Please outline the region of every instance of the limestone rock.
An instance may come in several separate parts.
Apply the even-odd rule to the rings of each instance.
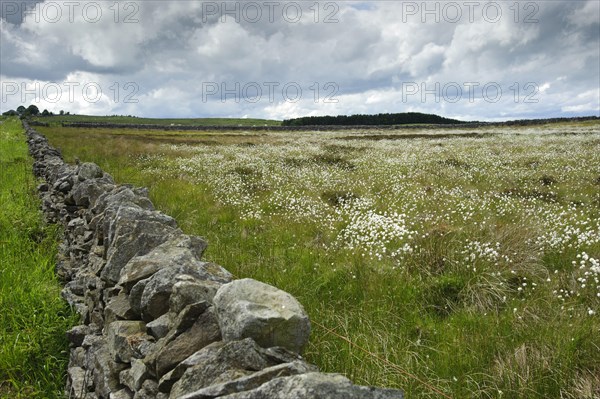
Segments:
[[[131,399],[133,398],[133,394],[129,389],[125,388],[115,392],[111,392],[109,396],[109,399]]]
[[[148,278],[161,269],[185,265],[197,268],[198,277],[203,280],[210,280],[223,282],[223,283],[231,281],[231,274],[224,269],[216,265],[199,261],[207,245],[205,241],[199,237],[184,235],[183,234],[171,238],[144,255],[132,258],[123,269],[119,281],[119,285],[123,286],[127,293],[139,280]]]
[[[76,184],[71,193],[71,194],[76,205],[86,207],[93,207],[100,196],[104,193],[115,187],[113,180],[106,177],[94,178],[80,182],[81,183]]]
[[[353,385],[345,376],[312,372],[288,377],[282,377],[274,379],[253,390],[231,394],[232,395],[221,396],[222,399],[286,399],[290,398],[299,399],[403,399],[403,392],[399,390],[377,388]],[[189,396],[183,398],[188,399],[199,399],[207,396]]]
[[[262,370],[249,375],[234,380],[212,385],[194,392],[185,394],[177,399],[200,399],[220,397],[234,393],[246,391],[257,388],[275,378],[307,373],[315,371],[313,367],[304,362],[297,361],[292,363],[286,363],[274,366],[268,367]]]
[[[89,162],[84,163],[80,164],[77,170],[77,174],[80,181],[84,181],[90,179],[99,178],[103,176],[103,172],[101,168],[97,164]]]
[[[157,399],[158,395],[158,384],[155,380],[148,379],[143,382],[141,390],[138,390],[135,394],[134,399]]]
[[[205,301],[212,303],[212,301],[218,290],[222,285],[221,283],[209,280],[199,280],[192,278],[181,278],[173,285],[173,289],[170,297],[169,308],[170,312],[177,314],[183,310],[188,305],[196,302]]]
[[[140,309],[143,320],[149,321],[157,318],[169,311],[170,299],[173,290],[173,286],[179,281],[201,281],[204,275],[204,268],[205,262],[199,262],[195,264],[183,264],[162,269],[155,273],[152,277],[148,278],[140,300]],[[199,291],[197,296],[200,299],[204,298],[203,291]]]
[[[134,355],[134,342],[139,336],[145,334],[145,323],[138,321],[114,321],[108,326],[107,333],[107,344],[113,360],[118,362],[129,363]]]
[[[66,334],[67,338],[73,347],[77,347],[81,346],[86,335],[90,334],[91,330],[89,326],[85,325],[79,325],[70,329]]]
[[[219,323],[224,340],[230,341],[250,337],[263,347],[281,346],[300,354],[308,341],[310,330],[310,323],[308,317],[300,303],[288,293],[271,286],[252,279],[240,279],[224,285],[219,289],[214,299],[214,303]]]
[[[110,283],[114,284],[119,280],[121,271],[128,261],[135,256],[144,255],[157,246],[169,239],[170,235],[181,232],[177,229],[175,220],[163,214],[132,207],[120,207],[114,219],[110,224],[108,237],[110,243],[107,254],[107,262],[101,273],[102,279]]]
[[[86,351],[83,347],[79,346],[80,347],[73,348],[70,350],[69,361],[69,366],[72,367],[85,367]]]
[[[120,373],[120,382],[134,392],[140,390],[144,381],[149,377],[149,374],[146,366],[142,360],[136,359],[132,361],[130,369],[125,370]]]
[[[138,195],[143,193],[139,193],[137,194],[129,187],[121,185],[108,192],[103,193],[98,199],[91,209],[94,215],[100,214],[106,212],[107,209],[112,208],[117,208],[126,204],[136,205],[142,209],[151,210],[155,209],[153,205],[146,195]]]
[[[132,310],[134,314],[141,317],[141,300],[144,290],[149,279],[149,278],[140,281],[134,285],[129,293],[129,302]]]
[[[178,275],[191,271],[185,266],[178,266],[176,267],[162,269],[147,279],[147,281],[140,300],[140,308],[142,319],[146,321],[150,321],[155,319],[168,312],[169,308],[169,303],[170,297],[175,280]]]
[[[272,356],[278,351],[270,351],[260,347],[250,338],[239,341],[226,342],[220,341],[207,346],[186,359],[176,367],[170,377],[171,382],[180,379],[172,386],[170,398],[177,398],[182,395],[190,393],[212,385],[224,383],[244,377],[269,367],[282,363],[282,360],[289,362],[300,360],[292,354],[285,354],[280,351],[278,355]],[[162,380],[158,388],[162,391],[168,389],[167,381]]]
[[[168,334],[172,324],[171,315],[167,313],[150,322],[146,326],[148,331],[151,335],[157,339],[163,338]]]
[[[135,313],[132,309],[130,305],[128,297],[125,293],[121,292],[120,294],[110,299],[104,310],[104,318],[106,324],[110,324],[114,321],[119,320],[131,320],[135,318]]]
[[[86,373],[86,371],[80,367],[68,367],[68,380],[67,387],[68,397],[74,399],[85,399],[86,394],[88,390],[91,380]]]
[[[167,343],[162,349],[156,353],[155,369],[157,377],[161,377],[173,368],[179,363],[197,351],[216,341],[220,340],[221,336],[217,321],[211,307],[199,316],[192,326],[187,330],[178,335]]]
[[[93,361],[93,378],[95,391],[99,396],[104,398],[108,397],[110,393],[120,389],[119,378],[119,373],[128,366],[122,363],[118,363],[114,361],[103,338],[99,340],[96,340],[90,350]]]

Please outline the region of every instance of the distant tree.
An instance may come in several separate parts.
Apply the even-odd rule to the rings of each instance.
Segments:
[[[44,109],[41,114],[42,116],[47,117],[45,116],[49,116],[52,114],[46,109]]]
[[[64,110],[60,110],[59,115],[62,115],[60,116],[64,115],[65,111],[64,113]]]
[[[26,109],[26,113],[30,115],[34,115],[35,116],[40,114],[38,107],[32,104]]]
[[[11,109],[11,110],[5,112],[1,115],[8,116],[16,116],[20,114],[16,111]]]
[[[25,113],[26,109],[25,107],[21,105],[21,106],[18,107],[16,111],[21,115]]]

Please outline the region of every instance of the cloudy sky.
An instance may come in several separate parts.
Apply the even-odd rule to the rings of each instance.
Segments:
[[[32,103],[45,110],[98,115],[127,114],[149,117],[248,117],[281,119],[306,115],[343,114],[418,111],[467,120],[493,120],[590,115],[600,115],[600,0],[536,1],[229,1],[14,1],[0,0],[1,112]]]

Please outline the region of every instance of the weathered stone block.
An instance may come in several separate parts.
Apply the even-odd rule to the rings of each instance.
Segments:
[[[377,388],[353,385],[345,376],[312,372],[293,376],[276,378],[255,389],[248,391],[236,393],[219,397],[223,399],[287,399],[291,398],[298,399],[403,399],[403,392],[399,390]],[[208,398],[205,396],[191,394],[178,399],[193,399]]]
[[[140,335],[145,335],[146,330],[145,323],[138,321],[114,321],[107,327],[107,343],[112,359],[118,362],[129,363],[134,355],[134,346],[135,340],[139,338]]]
[[[223,339],[229,341],[242,339],[248,337],[253,339],[260,345],[264,347],[281,346],[298,353],[302,351],[308,341],[310,333],[310,322],[301,304],[289,294],[272,286],[250,279],[240,279],[224,285],[219,289],[214,299],[214,303]]]

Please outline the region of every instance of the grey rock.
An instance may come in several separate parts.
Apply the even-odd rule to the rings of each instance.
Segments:
[[[104,178],[94,178],[79,183],[74,186],[71,192],[71,195],[76,205],[84,207],[93,207],[102,194],[109,191],[115,187],[114,183],[112,179]]]
[[[70,329],[66,334],[67,338],[72,345],[72,346],[77,347],[82,346],[84,339],[91,331],[90,327],[86,325],[79,325]]]
[[[69,367],[67,371],[68,377],[67,387],[68,397],[74,399],[85,399],[88,389],[91,384],[91,379],[84,369],[80,367]]]
[[[118,186],[109,192],[105,192],[99,197],[94,205],[91,209],[94,214],[98,214],[103,213],[112,208],[117,208],[125,204],[135,205],[143,209],[149,210],[153,210],[154,207],[150,200],[145,196],[141,196],[135,193],[131,188],[124,186]]]
[[[180,278],[173,286],[173,289],[170,297],[169,308],[170,312],[177,314],[183,310],[188,305],[196,302],[205,301],[212,303],[212,301],[218,290],[222,284],[218,282],[209,280],[198,280],[193,278],[187,279]]]
[[[110,299],[104,310],[104,318],[106,324],[110,324],[114,321],[119,320],[130,320],[134,319],[136,315],[130,306],[129,299],[125,293],[121,292],[120,294]]]
[[[101,273],[102,279],[110,283],[114,284],[119,280],[121,271],[128,261],[135,256],[144,255],[157,246],[169,239],[171,234],[182,233],[177,229],[175,220],[163,214],[132,207],[120,207],[114,219],[109,228],[109,244],[107,255],[107,262]]]
[[[106,263],[106,261],[100,256],[95,255],[97,254],[90,254],[89,258],[88,259],[88,266],[91,272],[95,274],[96,275],[98,275],[104,267]]]
[[[157,272],[148,279],[140,301],[140,309],[143,320],[149,321],[157,318],[169,311],[170,299],[174,284],[179,281],[184,280],[188,281],[199,280],[203,274],[202,262],[197,262],[199,264],[174,266],[162,269]]]
[[[109,396],[109,399],[131,399],[133,398],[133,394],[129,389],[125,388],[115,392],[111,392]]]
[[[106,343],[105,337],[98,335],[87,335],[84,339],[82,344],[82,348],[90,350],[93,352],[92,348],[96,347],[100,347],[101,345],[105,345]]]
[[[90,179],[99,178],[103,176],[103,172],[101,168],[94,163],[86,162],[79,165],[77,171],[79,181],[84,181]]]
[[[134,392],[140,390],[144,381],[149,377],[149,374],[146,366],[142,360],[136,359],[132,361],[130,369],[125,370],[120,373],[120,382]]]
[[[139,281],[136,285],[134,285],[129,293],[129,301],[131,308],[135,315],[139,316],[141,319],[141,299],[146,286],[150,278]]]
[[[307,343],[310,333],[310,322],[301,304],[289,294],[272,286],[250,279],[240,279],[224,285],[219,289],[214,299],[214,303],[224,340],[237,340],[248,337],[252,338],[260,345],[264,347],[282,346],[300,354]]]
[[[156,351],[155,360],[155,366],[156,376],[160,378],[182,361],[197,351],[212,343],[220,340],[221,336],[217,321],[211,307],[200,315],[190,328],[172,339],[169,337],[164,338],[166,343],[162,348],[162,350]]]
[[[85,287],[79,280],[78,282],[79,278],[74,280],[70,281],[64,286],[63,290],[68,291],[73,294],[79,296],[83,296],[84,294]]]
[[[82,218],[78,217],[71,220],[67,223],[67,228],[71,231],[73,231],[73,234],[77,236],[78,235],[82,235],[85,230],[85,220]]]
[[[157,339],[163,338],[168,334],[172,324],[171,316],[168,312],[158,318],[148,323],[147,323],[146,327],[148,331],[151,335]]]
[[[233,380],[247,376],[264,369],[281,363],[279,358],[270,357],[268,351],[258,346],[253,340],[248,338],[240,341],[224,342],[217,342],[207,346],[186,359],[177,366],[170,377],[171,381],[179,379],[172,387],[170,397],[175,398],[217,384],[226,383]],[[160,380],[159,390],[164,391],[163,386],[167,381]],[[290,355],[287,359],[299,360]]]
[[[218,384],[212,385],[194,392],[185,394],[178,399],[209,399],[223,396],[239,392],[247,391],[256,388],[269,381],[275,378],[300,374],[316,371],[315,368],[302,361],[291,362],[269,367],[244,377]]]
[[[86,351],[83,347],[80,346],[70,350],[69,361],[69,366],[74,367],[85,367]]]
[[[180,312],[172,323],[172,330],[175,335],[178,335],[189,329],[198,319],[210,306],[208,302],[202,301],[187,306]]]
[[[104,340],[98,341],[90,348],[91,355],[88,351],[88,353],[93,359],[93,380],[96,394],[103,398],[107,398],[111,392],[114,392],[120,389],[119,377],[119,373],[128,366],[125,364],[115,362],[112,357]]]
[[[184,265],[197,266],[198,274],[202,274],[202,279],[226,282],[231,281],[231,275],[224,269],[199,261],[207,245],[205,241],[200,237],[190,236],[182,234],[171,238],[144,255],[132,258],[123,269],[118,283],[128,292],[131,287],[140,280],[148,278],[161,269],[171,267]]]
[[[56,182],[53,187],[55,190],[65,194],[69,192],[71,188],[71,184],[67,181],[62,180]]]
[[[72,291],[70,286],[65,286],[61,291],[61,296],[68,304],[72,306],[76,306],[78,304],[83,304],[84,300],[84,296],[77,295]],[[83,291],[83,287],[78,287],[82,289]]]
[[[135,394],[134,399],[156,399],[158,394],[158,384],[155,380],[148,379],[143,382],[141,390],[138,390]]]
[[[129,363],[134,356],[135,352],[134,344],[144,337],[145,333],[145,323],[138,321],[114,321],[107,327],[107,344],[113,360],[118,362]]]
[[[150,321],[155,319],[166,313],[169,309],[169,301],[175,279],[177,275],[184,273],[189,270],[184,266],[163,269],[148,278],[140,300],[140,308],[142,319],[146,321]]]
[[[377,388],[353,385],[350,380],[343,376],[334,374],[326,374],[313,372],[293,376],[276,378],[255,389],[248,391],[235,393],[220,397],[224,399],[287,399],[291,398],[298,399],[403,399],[403,392],[399,390]],[[184,399],[196,398],[192,396]]]
[[[134,349],[135,357],[141,359],[146,358],[150,354],[154,352],[154,348],[156,345],[155,338],[147,334],[137,337],[137,341],[133,342],[132,348]]]

